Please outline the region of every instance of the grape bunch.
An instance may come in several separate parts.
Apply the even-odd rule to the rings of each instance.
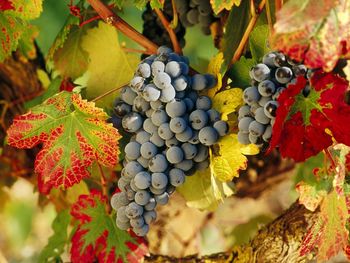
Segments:
[[[201,28],[202,32],[206,35],[210,35],[210,25],[215,21],[219,20],[219,16],[215,16],[209,0],[189,0],[191,1],[183,0],[175,0],[176,9],[179,15],[179,18],[184,27],[191,27],[198,24]]]
[[[212,108],[212,100],[206,96],[200,96],[198,92],[213,87],[216,83],[214,76],[207,74],[196,74],[189,77],[189,63],[186,57],[180,56],[165,47],[160,47],[156,55],[149,56],[140,63],[134,76],[129,85],[123,88],[120,98],[116,100],[114,110],[115,116],[120,119],[123,130],[132,135],[124,150],[125,157],[118,185],[121,192],[114,194],[111,200],[111,205],[117,212],[116,224],[121,229],[132,228],[136,235],[143,236],[147,234],[150,223],[156,219],[157,215],[155,209],[157,205],[166,205],[170,195],[174,192],[176,187],[183,184],[186,176],[192,175],[195,171],[204,169],[209,166],[208,153],[209,147],[217,142],[219,138],[228,132],[228,124],[221,120],[220,113]]]
[[[267,146],[272,135],[272,129],[275,119],[278,106],[277,98],[288,86],[289,83],[294,83],[297,76],[303,76],[307,78],[311,75],[312,71],[305,66],[290,59],[282,53],[276,52],[271,52],[264,55],[263,61],[252,68],[249,73],[251,80],[251,86],[246,88],[243,93],[243,99],[246,104],[239,109],[238,124],[239,131],[238,136],[239,142],[243,144],[255,144],[263,148]],[[307,97],[310,91],[310,87],[306,86],[303,91],[303,95]]]
[[[150,4],[147,4],[146,8],[142,15],[143,23],[143,30],[142,34],[151,40],[156,44],[160,46],[162,45],[169,46],[172,44],[168,33],[162,24],[156,13],[151,8]],[[185,28],[179,20],[174,31],[181,47],[185,47],[185,41],[184,37],[186,32]],[[162,10],[166,18],[170,21],[173,19],[173,10],[171,0],[166,0],[164,3],[163,10]]]

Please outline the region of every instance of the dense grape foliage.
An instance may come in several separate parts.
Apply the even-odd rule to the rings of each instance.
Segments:
[[[263,61],[252,68],[249,73],[251,78],[251,86],[246,88],[243,93],[243,98],[245,105],[240,108],[238,118],[239,122],[238,127],[239,128],[238,139],[242,144],[248,144],[252,143],[262,147],[267,146],[272,135],[272,129],[275,119],[278,106],[277,98],[288,86],[289,83],[294,83],[296,77],[301,76],[309,78],[313,70],[307,69],[305,65],[297,63],[291,60],[283,54],[278,52],[270,52],[263,57]],[[304,96],[308,97],[308,85],[303,91]]]
[[[211,31],[210,30],[210,25],[215,21],[219,20],[219,16],[214,15],[211,5],[209,0],[189,0],[191,1],[183,0],[175,0],[176,9],[179,15],[179,18],[184,27],[191,27],[195,25],[199,25],[204,35],[210,35]]]
[[[220,113],[211,108],[213,103],[209,97],[199,95],[198,91],[213,87],[217,80],[210,74],[189,76],[189,67],[187,58],[176,54],[166,47],[159,47],[157,55],[149,56],[140,63],[136,72],[129,85],[123,88],[120,97],[116,99],[114,111],[116,119],[120,119],[123,130],[131,134],[131,139],[125,147],[125,158],[123,164],[122,175],[118,182],[118,186],[121,192],[114,195],[111,201],[112,206],[117,212],[117,226],[122,229],[132,228],[135,233],[140,236],[147,234],[150,223],[156,219],[156,205],[166,205],[175,188],[185,182],[185,176],[191,176],[195,171],[207,168],[209,164],[208,157],[209,147],[217,142],[219,137],[228,133],[228,124],[220,119]]]
[[[169,35],[162,24],[156,13],[151,8],[149,3],[146,8],[142,15],[143,23],[143,29],[142,34],[159,46],[163,45],[167,46],[171,46],[171,41]],[[176,27],[177,28],[173,28],[181,47],[185,47],[185,41],[184,37],[186,32],[185,28],[179,20]],[[168,21],[173,21],[173,10],[171,0],[166,0],[164,3],[163,12]]]

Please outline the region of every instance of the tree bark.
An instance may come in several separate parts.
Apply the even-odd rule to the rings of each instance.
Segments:
[[[318,211],[314,212],[307,210],[304,206],[297,203],[294,203],[287,211],[265,227],[261,229],[253,239],[247,244],[239,247],[235,247],[232,251],[200,257],[193,255],[182,258],[178,258],[156,255],[152,255],[145,258],[145,262],[151,263],[164,262],[180,262],[184,263],[207,262],[239,262],[245,263],[249,262],[266,263],[291,262],[296,263],[301,262],[305,262],[310,259],[305,256],[300,256],[299,251],[302,241],[309,227],[315,222],[318,215]]]

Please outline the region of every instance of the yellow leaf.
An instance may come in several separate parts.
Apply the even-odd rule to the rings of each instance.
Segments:
[[[235,112],[237,108],[243,104],[243,100],[242,95],[243,91],[239,88],[233,88],[218,93],[214,96],[213,101],[213,108],[222,113],[222,119],[224,120],[228,120],[227,114],[228,115],[233,112]]]
[[[188,206],[202,210],[214,211],[223,199],[225,197],[233,194],[233,191],[226,184],[216,180],[212,173],[211,173],[210,168],[203,171],[198,171],[193,175],[187,177],[185,183],[181,186],[176,189],[186,200]]]
[[[211,161],[210,165],[214,175],[217,179],[223,182],[229,182],[235,177],[239,175],[239,170],[246,169],[247,161],[247,157],[241,152],[247,152],[248,147],[239,143],[236,134],[231,134],[223,137],[214,147],[215,147],[211,157]],[[254,146],[249,146],[251,154],[259,151],[256,152]]]
[[[80,183],[76,184],[75,184],[71,187],[67,189],[66,193],[66,197],[67,201],[71,204],[75,203],[78,199],[80,195],[86,194],[87,196],[89,193],[89,189],[85,181],[81,181]]]
[[[208,92],[208,96],[212,98],[220,89],[222,85],[222,73],[221,71],[222,65],[224,62],[224,57],[222,52],[219,53],[211,59],[210,63],[209,63],[207,72],[217,77],[217,83],[215,87],[211,88]]]
[[[94,98],[114,88],[119,87],[129,82],[133,75],[139,61],[139,56],[126,53],[121,47],[118,41],[118,34],[116,30],[113,26],[100,22],[97,27],[88,30],[86,35],[83,37],[82,48],[89,53],[90,62],[88,68],[87,94],[88,98]],[[111,94],[103,100],[104,106],[107,103],[111,103],[115,96]]]

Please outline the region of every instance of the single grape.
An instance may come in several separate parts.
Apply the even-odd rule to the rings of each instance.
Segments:
[[[184,158],[184,154],[181,148],[177,146],[172,146],[166,151],[166,155],[167,159],[170,163],[175,164],[181,162]]]
[[[239,120],[243,118],[244,117],[249,117],[251,116],[250,107],[249,105],[246,105],[242,106],[239,110],[238,114],[238,118]]]
[[[121,91],[121,99],[128,104],[132,106],[133,104],[134,99],[137,97],[137,93],[132,90],[129,86],[125,86]]]
[[[146,211],[143,216],[144,218],[144,220],[148,225],[155,221],[157,217],[157,215],[156,211],[152,210],[150,211]]]
[[[217,83],[217,80],[214,75],[210,74],[206,74],[204,75],[206,79],[206,88],[209,89],[213,88]]]
[[[136,160],[140,155],[140,149],[141,145],[137,142],[129,142],[125,147],[125,154],[129,160]]]
[[[155,132],[154,132],[150,138],[150,142],[151,142],[158,147],[163,147],[165,144],[164,138],[163,140],[159,135],[157,131]]]
[[[166,123],[169,121],[169,118],[167,114],[164,110],[160,109],[156,110],[155,110],[151,117],[153,124],[159,127],[161,124]]]
[[[175,133],[180,133],[184,131],[186,129],[187,125],[186,121],[182,118],[178,117],[175,117],[170,120],[169,126],[171,131]]]
[[[227,122],[220,120],[218,121],[217,121],[213,124],[213,128],[218,132],[219,136],[224,136],[228,133],[229,129],[229,127],[227,123]]]
[[[178,77],[174,80],[173,81],[173,85],[175,89],[177,92],[182,91],[183,91],[187,88],[188,84],[188,81],[186,77],[182,75]]]
[[[133,112],[131,112],[123,117],[122,121],[122,125],[125,131],[132,133],[136,132],[137,131],[141,128],[143,123],[143,119],[140,114]]]
[[[249,125],[249,133],[256,136],[260,136],[264,133],[265,129],[265,125],[262,124],[256,121],[252,121]]]
[[[151,197],[151,196],[149,192],[145,190],[140,190],[136,192],[135,197],[135,202],[140,205],[146,205],[149,201]]]
[[[241,119],[238,124],[238,127],[240,131],[247,132],[249,131],[249,126],[252,121],[254,121],[254,119],[250,117],[245,117]]]
[[[125,206],[129,204],[129,200],[128,200],[125,192],[118,192],[120,193],[115,193],[111,198],[110,204],[111,202],[111,206],[114,210],[118,210],[120,207]]]
[[[203,128],[199,131],[199,140],[203,145],[210,146],[216,143],[219,137],[218,133],[214,128],[210,126],[207,126]]]
[[[166,174],[164,173],[153,173],[152,176],[152,187],[154,187],[156,189],[162,189],[166,187],[168,183],[168,178]]]
[[[154,61],[151,65],[151,67],[152,75],[155,76],[160,73],[163,72],[164,72],[165,68],[165,64],[163,62],[159,61]]]
[[[209,154],[209,150],[207,149],[210,149],[206,146],[200,144],[197,149],[197,155],[192,159],[196,162],[201,162],[208,158]]]
[[[267,117],[272,118],[276,117],[276,112],[279,105],[277,101],[273,101],[273,100],[265,104],[264,108],[264,112]]]
[[[266,54],[263,56],[263,63],[270,67],[275,67],[274,60],[276,56],[276,53],[275,52],[271,52]]]
[[[301,64],[300,65],[296,65],[292,67],[292,70],[294,74],[296,77],[299,76],[305,76],[307,72],[307,67],[305,65]]]
[[[127,163],[125,167],[124,166],[125,170],[125,174],[131,178],[135,176],[138,173],[142,171],[143,171],[143,167],[136,161],[132,161],[128,163]]]
[[[198,136],[199,132],[197,131],[193,131],[193,135],[189,141],[191,144],[199,144],[199,140]]]
[[[126,207],[128,206],[120,206],[122,207],[118,208],[117,213],[117,220],[121,222],[128,222],[129,220],[129,219],[126,215]]]
[[[282,68],[278,68],[275,73],[275,77],[278,82],[282,84],[286,84],[286,83],[290,82],[290,81],[293,77],[293,73],[291,69],[287,67],[280,67]]]
[[[186,111],[186,104],[183,100],[177,99],[176,99],[172,101],[168,103],[167,102],[166,109],[166,113],[172,118],[178,117],[184,115]]]
[[[126,103],[122,101],[119,101],[119,102],[115,104],[114,108],[114,112],[117,117],[122,118],[127,114],[131,112],[131,106]]]
[[[161,101],[157,100],[158,101],[151,101],[150,104],[151,108],[155,110],[162,109],[164,109],[165,108],[163,103]]]
[[[272,81],[268,80],[265,80],[258,84],[258,90],[261,95],[265,97],[268,97],[273,95],[276,89],[275,85]]]
[[[144,218],[142,216],[138,216],[138,217],[130,219],[130,225],[134,228],[141,228],[145,223]]]
[[[267,116],[266,115],[263,107],[258,108],[255,112],[255,120],[262,124],[269,124],[270,120],[271,119]]]
[[[135,177],[134,176],[134,181],[137,188],[142,189],[140,190],[147,189],[151,184],[151,176],[148,172],[144,171],[140,171],[142,172],[137,173]]]
[[[191,128],[188,125],[184,131],[180,133],[176,133],[175,135],[176,139],[180,141],[181,142],[186,142],[190,140],[193,136],[193,132]]]
[[[168,162],[166,158],[163,154],[158,154],[152,158],[149,163],[149,170],[152,172],[160,172],[160,173],[165,171],[166,170],[168,166]]]
[[[180,62],[179,63],[181,70],[181,74],[186,75],[188,75],[189,71],[189,67],[187,63],[182,61]]]
[[[152,196],[149,201],[144,207],[144,208],[146,211],[150,211],[154,210],[156,206],[156,202],[154,198]]]
[[[139,205],[134,202],[132,202],[126,206],[125,211],[126,216],[131,219],[142,215],[143,211],[143,207]]]
[[[145,113],[149,108],[150,110],[150,105],[143,97],[139,95],[134,100],[133,111],[136,111],[141,113],[141,114]]]
[[[175,134],[171,131],[169,123],[164,123],[160,125],[158,129],[158,133],[159,135],[163,140],[167,140],[171,139],[174,135]]]
[[[141,63],[138,65],[137,72],[141,77],[145,78],[149,78],[151,75],[151,68],[149,64],[145,63]]]
[[[149,188],[152,194],[157,195],[163,194],[166,190],[166,187],[158,189],[153,187],[154,186],[150,186],[150,188]]]
[[[208,110],[212,107],[212,102],[210,98],[206,96],[199,96],[196,102],[196,108],[199,110],[207,111]]]
[[[262,140],[261,136],[258,136],[251,134],[248,135],[250,143],[258,145],[262,144]]]
[[[151,142],[144,142],[140,147],[140,152],[141,156],[145,158],[146,159],[150,159],[156,155],[158,150],[156,146]]]
[[[161,93],[159,89],[153,84],[147,84],[142,92],[142,95],[145,100],[150,102],[153,101],[157,101],[159,98]]]
[[[258,103],[260,107],[261,106],[262,107],[266,105],[266,103],[272,100],[274,98],[272,97],[273,98],[269,97],[261,97]],[[274,97],[277,92],[273,95]]]
[[[202,129],[208,122],[208,118],[209,120],[207,113],[204,111],[199,109],[192,112],[189,116],[189,121],[193,129],[198,130]]]
[[[175,88],[171,85],[170,85],[166,87],[161,91],[160,101],[165,102],[163,103],[167,103],[171,101],[175,98],[176,94]]]
[[[185,175],[182,169],[174,168],[169,171],[169,178],[170,184],[176,187],[177,187],[183,184],[185,180]]]
[[[220,120],[221,119],[220,117],[220,113],[216,110],[214,109],[210,109],[206,111],[207,115],[208,115],[209,119],[210,122],[214,123]]]
[[[144,81],[146,80],[142,77],[138,76],[134,76],[134,77],[130,82],[130,87],[135,91],[142,91],[144,86]]]
[[[193,166],[194,165],[192,160],[190,160],[184,159],[183,161],[174,165],[176,167],[174,168],[180,169],[185,172],[189,171]]]
[[[243,99],[246,104],[251,105],[259,101],[259,100],[261,96],[259,93],[258,89],[255,87],[247,87],[243,92]]]
[[[125,191],[127,185],[129,185],[130,181],[130,180],[125,177],[121,177],[120,179],[119,177],[118,184],[118,188],[122,190],[123,191]]]
[[[117,227],[122,230],[126,230],[130,228],[130,223],[129,221],[125,222],[122,222],[117,219],[116,222]]]
[[[147,168],[148,168],[149,161],[150,160],[145,158],[141,156],[137,159],[137,161],[142,167],[146,169]]]
[[[129,185],[126,191],[126,194],[129,201],[133,201],[135,196],[135,191],[132,190],[130,186],[131,185]]]
[[[272,126],[270,125],[268,125],[265,130],[264,135],[263,133],[262,138],[265,142],[269,142],[269,141],[272,135]]]
[[[194,25],[199,23],[199,13],[197,9],[191,9],[187,14],[186,16],[188,21],[192,24],[194,24]]]
[[[181,68],[179,63],[176,61],[171,61],[167,63],[165,67],[165,71],[170,77],[175,78],[179,76],[180,76],[181,72]]]
[[[286,55],[284,55],[281,53],[277,53],[275,57],[274,58],[274,63],[276,67],[282,67],[286,65],[287,65],[287,60],[285,56]]]
[[[160,46],[159,48],[158,46],[157,53],[159,55],[172,53],[172,49],[166,46]]]
[[[179,144],[179,141],[175,138],[177,137],[173,137],[170,139],[165,141],[165,145],[168,147],[175,146]]]
[[[138,236],[144,236],[148,233],[149,229],[149,226],[146,224],[145,224],[140,228],[133,228],[133,232]]]
[[[264,80],[269,78],[270,76],[270,69],[267,65],[260,63],[259,63],[250,70],[250,74],[256,81],[260,82]]]
[[[196,101],[199,96],[196,91],[189,91],[187,94],[187,98],[191,99],[193,103],[196,103]]]
[[[144,144],[142,143],[148,142],[151,136],[151,134],[143,130],[142,130],[138,132],[137,131],[136,138],[136,142],[140,143],[138,144]]]
[[[205,76],[201,74],[195,74],[192,78],[192,89],[198,91],[204,90],[207,86],[207,80]]]
[[[171,78],[167,73],[163,72],[160,72],[156,74],[153,79],[154,84],[160,89],[163,89],[171,85]]]
[[[186,143],[188,142],[181,144],[181,148],[183,151],[185,159],[193,159],[197,154],[197,147],[194,145],[190,143]]]
[[[250,144],[249,135],[249,133],[244,133],[246,132],[239,131],[237,135],[237,138],[240,143],[246,145],[246,144]]]
[[[137,186],[136,187],[135,181],[133,177],[130,182],[130,186],[132,190],[136,192],[140,190]]]
[[[166,205],[168,203],[169,199],[169,194],[166,192],[162,193],[164,194],[159,195],[155,195],[155,199],[157,203],[157,204],[162,205]]]
[[[193,111],[195,105],[194,102],[189,98],[187,97],[183,99],[183,100],[186,105],[186,111],[189,112],[187,113],[192,112],[192,109]]]

